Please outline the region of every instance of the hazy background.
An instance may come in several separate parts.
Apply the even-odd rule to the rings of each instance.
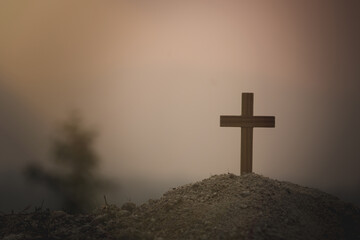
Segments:
[[[129,200],[139,203],[151,197],[155,198],[171,187],[203,179],[211,175],[230,172],[238,174],[240,162],[240,128],[219,128],[219,116],[223,114],[241,114],[241,92],[255,92],[255,115],[276,115],[276,129],[254,129],[254,172],[270,177],[320,189],[360,205],[360,125],[360,78],[360,9],[358,1],[187,1],[32,1],[0,0],[0,210],[21,209],[30,204],[39,205],[44,198],[46,206],[56,206],[51,195],[44,187],[27,183],[21,172],[25,165],[32,160],[46,161],[49,157],[49,139],[58,123],[63,121],[72,109],[79,109],[86,123],[100,133],[96,147],[102,160],[101,172],[120,183],[119,191],[108,194],[108,201],[118,203]]]

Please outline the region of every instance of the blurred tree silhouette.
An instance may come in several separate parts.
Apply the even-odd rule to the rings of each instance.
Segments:
[[[63,205],[63,209],[72,213],[79,213],[86,212],[93,209],[99,196],[101,196],[100,191],[108,189],[111,183],[99,177],[96,171],[99,165],[99,159],[93,148],[93,144],[97,134],[94,131],[84,128],[82,120],[79,114],[73,113],[68,120],[61,125],[57,135],[52,141],[52,148],[53,158],[51,160],[55,166],[55,170],[45,170],[42,166],[37,163],[33,163],[27,166],[25,170],[25,176],[29,179],[38,182],[44,182],[49,188],[57,193],[61,199]]]

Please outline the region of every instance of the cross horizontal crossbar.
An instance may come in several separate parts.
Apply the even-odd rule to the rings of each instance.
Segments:
[[[220,116],[220,126],[223,127],[275,127],[275,117],[273,116]]]

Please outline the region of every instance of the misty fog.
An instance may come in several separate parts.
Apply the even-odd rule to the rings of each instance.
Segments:
[[[140,203],[150,198],[157,198],[165,191],[178,185],[201,180],[215,174],[240,172],[240,128],[219,128],[219,115],[241,115],[241,92],[254,92],[254,115],[276,116],[276,127],[272,129],[254,129],[253,171],[264,176],[312,187],[334,194],[345,200],[360,204],[359,150],[360,128],[356,121],[360,118],[359,49],[359,4],[355,1],[210,1],[206,3],[200,1],[169,3],[161,1],[145,2],[110,2],[80,1],[76,2],[48,1],[27,2],[6,0],[0,3],[0,192],[0,211],[20,210],[29,204],[38,205],[44,200],[48,207],[56,207],[56,200],[44,186],[27,183],[22,174],[22,169],[32,160],[46,162],[50,156],[49,141],[57,125],[74,109],[81,111],[85,122],[99,133],[95,146],[101,160],[100,170],[103,175],[119,183],[119,190],[106,193],[110,202],[119,203],[130,200]]]

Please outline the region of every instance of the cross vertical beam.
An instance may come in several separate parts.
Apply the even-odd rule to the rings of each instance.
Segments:
[[[251,173],[252,171],[252,166],[253,144],[253,127],[242,127],[241,130],[241,175],[245,173]],[[254,97],[253,93],[242,93],[242,116],[247,117],[252,117],[253,115],[253,109]]]

